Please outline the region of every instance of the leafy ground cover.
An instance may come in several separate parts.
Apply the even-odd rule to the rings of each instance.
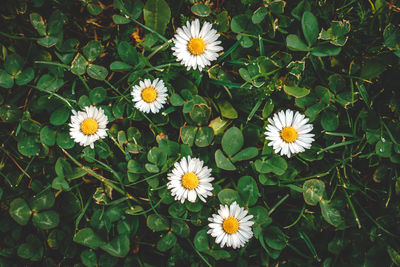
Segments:
[[[400,167],[400,82],[400,6],[398,1],[357,1],[353,0],[323,1],[243,0],[239,1],[149,0],[75,0],[12,0],[2,2],[0,37],[0,177],[0,266],[7,266],[335,266],[400,266],[399,222]],[[207,21],[218,33],[223,51],[218,51],[218,57],[202,69],[188,69],[175,59],[173,47],[178,47],[173,39],[178,29],[197,19],[203,26]],[[311,148],[288,157],[275,152],[264,133],[274,113],[288,109],[303,113],[313,126]],[[178,201],[172,196],[168,178],[177,163],[188,156],[201,159],[211,171],[213,191],[204,201]],[[209,233],[209,219],[223,205],[230,205],[235,202],[250,215],[252,236],[241,248],[221,247]],[[80,111],[89,105],[104,110],[108,133],[90,146],[81,146],[70,134],[72,111]],[[131,90],[143,80],[162,79],[167,90],[166,101],[158,113],[143,113],[132,100]],[[97,131],[99,124],[86,124],[85,132]],[[189,48],[202,51],[201,41]],[[187,188],[198,185],[186,181]],[[229,230],[236,231],[232,221]]]

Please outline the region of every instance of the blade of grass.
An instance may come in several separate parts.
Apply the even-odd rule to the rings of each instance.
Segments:
[[[225,53],[218,58],[215,64],[218,64],[219,63],[233,52],[239,45],[239,41],[236,41]]]

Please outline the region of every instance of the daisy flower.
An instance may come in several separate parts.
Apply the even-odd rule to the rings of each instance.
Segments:
[[[145,113],[149,113],[150,111],[153,113],[158,113],[163,106],[166,102],[167,98],[167,89],[164,84],[163,80],[157,78],[152,82],[148,79],[144,79],[144,81],[140,81],[139,85],[134,85],[131,94],[133,97],[133,102],[135,102],[135,108]]]
[[[207,233],[216,238],[215,242],[221,246],[222,249],[226,245],[228,247],[239,248],[244,246],[253,235],[251,226],[255,223],[249,219],[253,219],[253,215],[248,215],[248,211],[238,205],[235,200],[230,206],[226,205],[220,205],[220,209],[218,210],[218,214],[212,214],[213,217],[208,219],[211,223],[208,225],[210,228]]]
[[[305,151],[305,150],[310,148],[313,141],[314,134],[310,133],[313,129],[313,125],[306,122],[310,121],[302,114],[296,111],[296,114],[290,109],[274,114],[273,118],[269,118],[268,120],[270,124],[266,127],[266,140],[272,141],[267,144],[274,147],[273,148],[276,154],[280,152],[280,155],[287,155],[290,159],[290,155]]]
[[[171,189],[171,195],[175,196],[175,200],[181,201],[182,204],[187,198],[189,202],[194,202],[198,196],[204,203],[207,197],[212,195],[213,188],[211,183],[209,183],[215,179],[211,175],[211,169],[203,165],[203,161],[197,158],[192,158],[189,156],[186,158],[182,158],[180,162],[176,162],[174,165],[175,168],[167,175],[169,181],[167,184],[168,188]]]
[[[215,29],[212,29],[212,24],[205,22],[201,28],[200,23],[198,19],[197,19],[191,23],[187,22],[186,26],[177,29],[176,33],[173,40],[175,45],[172,49],[174,51],[173,55],[177,57],[177,61],[180,61],[188,70],[197,68],[201,71],[205,66],[209,66],[212,61],[216,60],[218,56],[218,52],[222,51],[224,48],[218,45],[222,42],[217,40],[220,36]]]
[[[83,146],[90,146],[93,150],[94,146],[94,142],[98,140],[107,136],[107,127],[108,119],[104,112],[103,108],[97,108],[93,106],[86,106],[84,111],[78,111],[72,110],[71,123],[69,124],[70,128],[70,135],[73,140]]]

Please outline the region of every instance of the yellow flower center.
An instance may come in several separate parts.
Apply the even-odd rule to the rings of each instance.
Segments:
[[[194,189],[198,186],[199,182],[197,175],[192,172],[187,172],[189,173],[183,174],[181,182],[183,187],[190,190]]]
[[[298,135],[297,130],[292,127],[288,126],[289,127],[284,127],[281,131],[280,136],[281,134],[281,137],[285,142],[290,143],[294,142],[297,138]]]
[[[230,216],[224,220],[222,225],[225,232],[229,234],[233,234],[237,232],[239,227],[239,223],[237,219],[234,217]]]
[[[206,47],[205,41],[200,38],[196,37],[197,38],[192,38],[188,43],[187,47],[191,54],[195,55],[199,55],[203,53]]]
[[[156,99],[157,95],[157,94],[154,88],[148,87],[149,88],[145,88],[141,93],[141,96],[144,101],[148,103],[150,103],[154,101]]]
[[[82,132],[86,135],[91,135],[97,132],[98,128],[98,124],[96,120],[92,118],[88,118],[83,121],[80,126]]]

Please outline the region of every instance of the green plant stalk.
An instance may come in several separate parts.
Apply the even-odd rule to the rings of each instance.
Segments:
[[[163,44],[161,45],[156,49],[149,55],[147,57],[148,60],[156,54],[161,50],[169,46],[173,41],[173,39],[171,39],[169,40]]]
[[[334,144],[318,151],[317,154],[319,154],[325,151],[328,151],[332,149],[344,146],[355,143],[361,140],[361,139],[358,138],[358,139],[351,140],[340,143]]]
[[[268,215],[269,217],[276,209],[276,208],[280,206],[289,196],[289,194],[287,194],[281,199],[269,210]]]
[[[343,191],[351,209],[354,217],[359,229],[363,228],[362,227],[358,216],[354,206],[349,196],[345,187],[343,187],[344,189]]]
[[[313,256],[319,263],[322,260],[319,257],[315,248],[308,236],[305,234],[307,233],[299,232],[299,235],[301,239],[303,239]]]
[[[76,165],[84,170],[89,174],[97,179],[101,182],[110,187],[116,191],[127,197],[127,198],[132,200],[138,203],[140,203],[137,199],[114,184],[113,181],[95,172],[89,168],[83,165],[79,162],[73,157],[64,149],[61,150],[76,164]]]
[[[195,248],[190,239],[186,238],[186,240],[198,255],[204,262],[208,267],[213,267],[201,253]]]
[[[305,205],[304,203],[301,211],[299,215],[293,223],[287,226],[282,227],[285,229],[288,229],[296,225],[300,220],[304,213],[305,209]]]
[[[134,19],[130,18],[131,21],[137,24],[147,30],[151,32],[152,33],[156,34],[159,38],[165,42],[168,42],[168,39],[163,36],[157,32],[143,24]]]
[[[398,237],[398,236],[394,234],[387,230],[372,217],[362,206],[362,204],[361,206],[355,198],[354,201],[360,208],[371,221],[380,229],[387,234],[394,237]]]

